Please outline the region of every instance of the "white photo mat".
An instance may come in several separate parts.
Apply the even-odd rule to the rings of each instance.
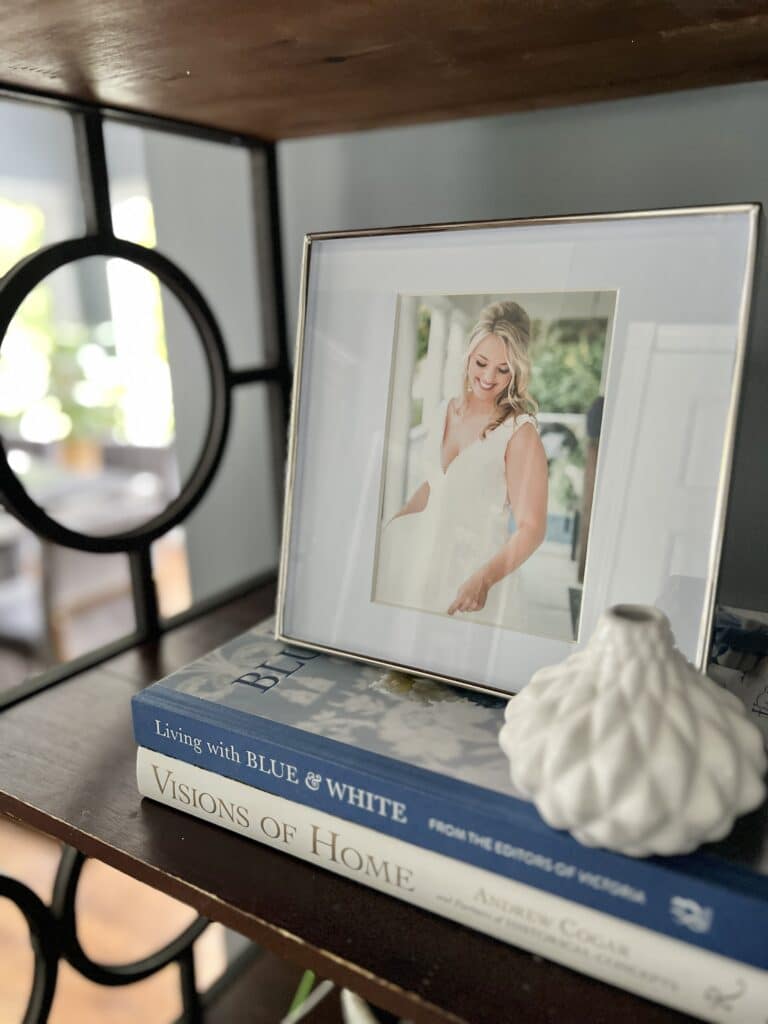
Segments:
[[[726,207],[310,236],[306,246],[276,631],[286,641],[502,693],[519,691],[537,669],[574,653],[589,637],[602,610],[615,603],[658,604],[670,617],[679,648],[702,667],[708,648],[744,354],[759,207],[743,204]],[[380,511],[382,475],[398,298],[403,295],[519,294],[525,293],[617,292],[606,378],[604,407],[578,639],[570,642],[371,601]]]

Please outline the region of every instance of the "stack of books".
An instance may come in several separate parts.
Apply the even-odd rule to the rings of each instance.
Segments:
[[[711,1021],[765,1024],[768,1020],[768,826],[764,809],[741,821],[728,841],[682,857],[634,859],[587,847],[545,825],[533,806],[510,795],[507,764],[497,742],[505,701],[284,645],[272,639],[268,623],[249,631],[133,697],[138,783],[142,794],[602,980]]]

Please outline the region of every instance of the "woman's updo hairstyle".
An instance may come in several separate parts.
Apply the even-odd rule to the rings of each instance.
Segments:
[[[464,367],[464,383],[465,391],[469,386],[469,362],[473,352],[483,339],[489,335],[497,336],[504,344],[510,371],[509,385],[496,398],[498,417],[486,427],[482,436],[497,427],[510,417],[525,414],[535,415],[538,405],[528,392],[531,372],[531,366],[528,352],[531,332],[531,321],[527,313],[518,303],[511,301],[501,301],[489,305],[482,310],[469,338]]]

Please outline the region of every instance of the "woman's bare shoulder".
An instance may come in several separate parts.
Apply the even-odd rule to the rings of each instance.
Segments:
[[[519,432],[523,427],[528,426],[532,427],[533,431],[538,435],[538,423],[535,416],[529,413],[522,413],[512,418],[514,430],[515,432]]]
[[[506,455],[524,454],[539,450],[543,451],[543,447],[535,418],[527,414],[516,417],[506,445]]]
[[[532,414],[523,413],[516,415],[511,415],[499,425],[498,429],[502,434],[506,436],[508,442],[521,433],[524,435],[531,434],[538,436],[538,424],[536,419]]]

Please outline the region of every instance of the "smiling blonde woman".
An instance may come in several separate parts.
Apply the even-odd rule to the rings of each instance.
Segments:
[[[462,393],[441,402],[428,429],[424,445],[426,477],[404,506],[381,532],[375,600],[447,615],[461,613],[476,620],[523,629],[525,624],[525,603],[517,571],[545,539],[547,500],[547,462],[535,419],[536,405],[528,393],[530,374],[530,318],[519,304],[505,300],[485,307],[469,337],[464,366]]]

